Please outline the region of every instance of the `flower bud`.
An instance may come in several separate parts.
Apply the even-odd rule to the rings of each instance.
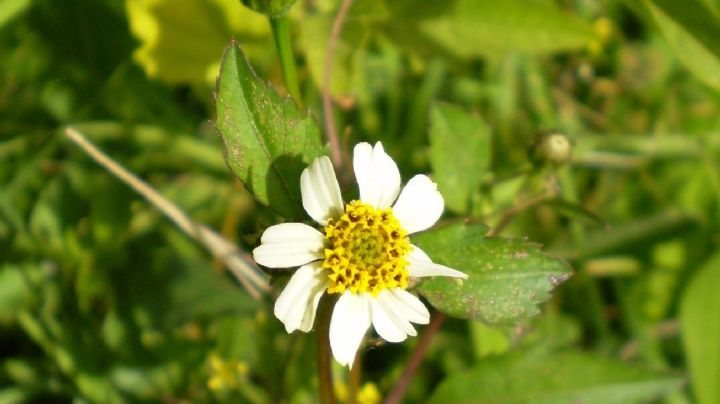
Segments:
[[[547,132],[539,135],[534,144],[531,151],[533,160],[538,163],[548,163],[554,165],[561,165],[570,161],[572,157],[572,144],[569,138],[564,134],[556,132]]]

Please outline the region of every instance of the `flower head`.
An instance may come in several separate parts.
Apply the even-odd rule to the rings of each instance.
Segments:
[[[303,206],[312,219],[323,226],[322,231],[301,223],[284,223],[269,227],[261,236],[261,245],[252,252],[258,264],[273,268],[300,267],[293,275],[276,302],[273,313],[284,323],[287,332],[298,330],[308,332],[312,327],[317,307],[323,293],[340,295],[332,314],[330,326],[330,344],[335,360],[344,365],[351,365],[363,337],[371,325],[382,338],[390,342],[400,342],[417,334],[411,323],[428,324],[430,315],[426,307],[415,295],[407,291],[408,279],[413,277],[444,276],[467,278],[464,273],[432,262],[424,252],[410,243],[408,235],[427,229],[438,220],[444,210],[444,202],[435,184],[426,175],[415,175],[401,191],[400,175],[396,164],[378,142],[374,147],[367,143],[359,143],[354,150],[353,166],[361,198],[344,205],[339,186],[329,158],[319,157],[301,174],[301,189]]]

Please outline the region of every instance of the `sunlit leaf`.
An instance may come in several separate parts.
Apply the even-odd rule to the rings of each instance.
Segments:
[[[266,49],[272,49],[272,43],[270,39],[270,29],[265,17],[250,10],[242,5],[239,0],[126,0],[126,8],[132,33],[140,40],[140,47],[135,50],[134,57],[135,61],[142,66],[148,76],[155,77],[171,83],[213,83],[216,77],[219,67],[217,62],[229,39],[235,36],[252,55],[261,58],[267,55]]]
[[[216,97],[216,124],[225,145],[225,158],[230,169],[240,178],[251,193],[262,203],[271,207],[287,218],[304,218],[300,193],[300,176],[303,169],[315,158],[324,154],[317,125],[311,117],[302,115],[292,99],[280,97],[272,88],[257,78],[237,43],[233,41],[227,49],[223,59]]]
[[[720,294],[718,289],[720,284],[720,255],[716,254],[693,278],[683,294],[680,310],[681,330],[690,370],[693,390],[700,404],[720,403],[720,343]]]
[[[662,11],[664,15],[673,20],[677,25],[681,27],[697,41],[715,55],[715,57],[720,57],[720,20],[715,12],[712,8],[712,2],[699,0],[685,0],[681,2],[670,0],[648,0],[658,9],[654,11]]]
[[[30,265],[17,266],[9,264],[0,266],[0,324],[9,322],[14,319],[18,311],[28,306],[33,300],[35,295],[33,292],[33,282],[38,282],[41,274],[39,267]]]
[[[716,72],[720,71],[720,36],[711,36],[716,32],[720,32],[720,19],[716,18],[713,12],[707,9],[697,1],[677,2],[644,0],[644,2],[658,27],[681,63],[685,65],[698,79],[716,90],[720,90],[720,75]],[[701,24],[692,24],[693,21],[703,22]],[[672,15],[667,11],[673,11]]]
[[[456,224],[428,232],[413,238],[414,242],[438,263],[461,270],[470,276],[464,281],[441,277],[425,280],[418,290],[434,307],[452,316],[477,320],[490,324],[512,325],[518,321],[531,317],[539,312],[537,305],[547,300],[553,288],[568,278],[573,272],[564,261],[547,256],[541,252],[539,246],[519,239],[491,238],[485,237],[486,227],[478,225]]]
[[[11,21],[16,17],[26,10],[31,3],[31,0],[5,0],[0,3],[0,27],[3,27],[7,23]]]

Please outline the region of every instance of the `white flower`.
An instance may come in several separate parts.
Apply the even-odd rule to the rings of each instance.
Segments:
[[[430,315],[426,307],[416,296],[406,290],[408,277],[445,276],[467,278],[466,274],[432,262],[422,250],[410,243],[408,235],[429,228],[438,220],[444,210],[444,202],[435,184],[425,175],[414,176],[400,193],[400,175],[396,164],[378,142],[374,147],[365,142],[355,146],[353,164],[361,198],[344,205],[339,186],[329,158],[324,156],[316,159],[301,175],[302,204],[309,215],[324,228],[322,232],[302,223],[285,223],[269,227],[261,237],[261,245],[253,251],[254,259],[260,264],[274,269],[300,266],[276,301],[274,313],[283,322],[288,333],[298,330],[307,332],[311,330],[319,300],[324,292],[341,294],[333,310],[330,326],[330,344],[335,359],[341,364],[350,366],[368,328],[372,324],[379,336],[390,342],[399,342],[417,334],[411,323],[428,324]]]

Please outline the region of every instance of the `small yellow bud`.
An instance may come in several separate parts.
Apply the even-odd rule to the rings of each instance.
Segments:
[[[553,165],[561,165],[570,161],[572,157],[572,144],[566,135],[555,132],[540,134],[533,147],[532,154],[534,160],[539,163],[549,163]]]

